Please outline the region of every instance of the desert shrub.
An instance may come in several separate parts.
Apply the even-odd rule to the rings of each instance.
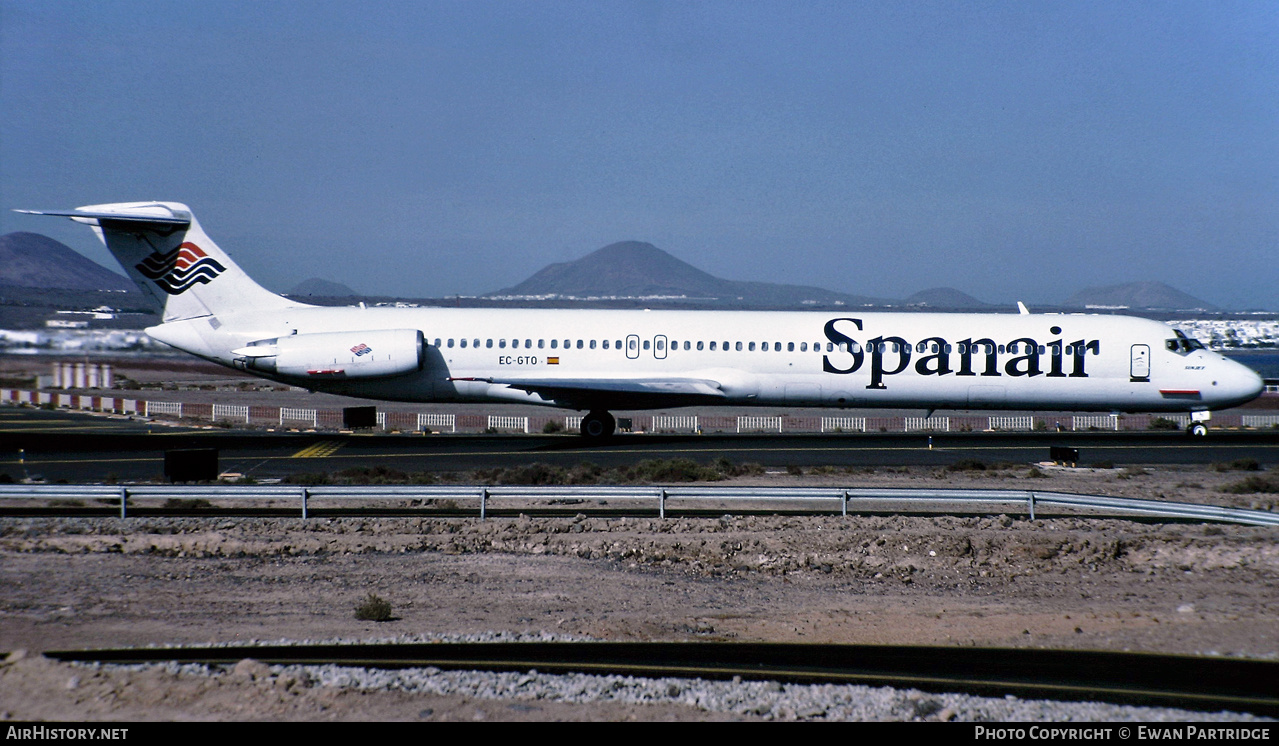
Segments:
[[[1261,471],[1261,466],[1257,460],[1250,458],[1241,458],[1233,461],[1228,464],[1222,463],[1213,463],[1213,469],[1218,472],[1233,471]]]
[[[712,467],[704,467],[689,459],[683,458],[644,460],[624,472],[628,481],[661,482],[719,481],[725,478],[725,474]]]
[[[963,459],[947,466],[945,470],[954,472],[965,471],[984,471],[988,468],[985,463],[976,459]]]
[[[590,462],[581,462],[569,470],[567,477],[569,484],[578,485],[583,485],[596,484],[601,481],[601,477],[605,474],[605,470],[600,466]]]
[[[562,432],[564,430],[564,426],[559,420],[551,419],[546,422],[542,429],[543,434],[553,434]]]
[[[368,467],[349,467],[333,473],[334,481],[347,484],[406,484],[409,480],[409,476],[406,472],[383,465]]]
[[[355,619],[366,621],[384,622],[392,619],[392,608],[390,603],[370,591],[355,610]]]
[[[213,508],[212,503],[206,499],[200,498],[193,499],[177,498],[168,498],[163,504],[163,508],[168,509],[180,509],[184,510]]]
[[[565,484],[567,479],[567,472],[561,467],[538,462],[530,464],[484,470],[477,470],[474,474],[477,480],[494,485],[550,485]]]
[[[1049,476],[1033,465],[1025,474],[1025,478],[1032,479],[1037,479],[1048,478]]]
[[[286,484],[293,484],[305,486],[315,486],[332,484],[332,480],[328,474],[323,472],[317,472],[313,473],[304,473],[287,475],[281,481]]]
[[[721,456],[709,464],[709,468],[719,474],[719,479],[742,476],[759,475],[765,472],[764,466],[756,463],[750,463],[736,464],[726,457]]]
[[[1268,493],[1279,493],[1279,478],[1256,475],[1220,488],[1222,492],[1237,494]]]
[[[1171,419],[1160,417],[1156,417],[1149,422],[1148,429],[1153,430],[1181,430],[1181,425],[1176,421]]]

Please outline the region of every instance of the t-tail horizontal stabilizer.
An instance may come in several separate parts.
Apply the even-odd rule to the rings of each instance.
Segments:
[[[168,202],[135,202],[86,206],[72,210],[17,210],[25,214],[65,217],[91,226],[137,286],[162,310],[164,323],[238,313],[266,311],[306,306],[272,293],[254,282],[204,232],[187,205]]]

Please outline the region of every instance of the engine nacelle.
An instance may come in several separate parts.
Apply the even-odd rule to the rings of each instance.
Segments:
[[[366,379],[394,377],[421,370],[425,362],[425,341],[421,330],[398,329],[392,330],[308,333],[253,342],[249,346],[232,351],[244,368],[293,378],[312,379]]]

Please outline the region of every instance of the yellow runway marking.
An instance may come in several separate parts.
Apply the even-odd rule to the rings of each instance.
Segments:
[[[14,433],[37,434],[47,431],[65,431],[69,430],[76,431],[94,432],[101,433],[108,427],[90,424],[76,425],[51,425],[47,423],[6,423],[0,429],[0,433]]]
[[[316,443],[293,454],[290,458],[321,458],[330,456],[343,446],[342,441],[327,440]]]

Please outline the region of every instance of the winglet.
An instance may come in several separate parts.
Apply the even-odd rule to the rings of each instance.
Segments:
[[[1029,315],[1030,312],[1023,302],[1019,301],[1017,303],[1020,315]]]

